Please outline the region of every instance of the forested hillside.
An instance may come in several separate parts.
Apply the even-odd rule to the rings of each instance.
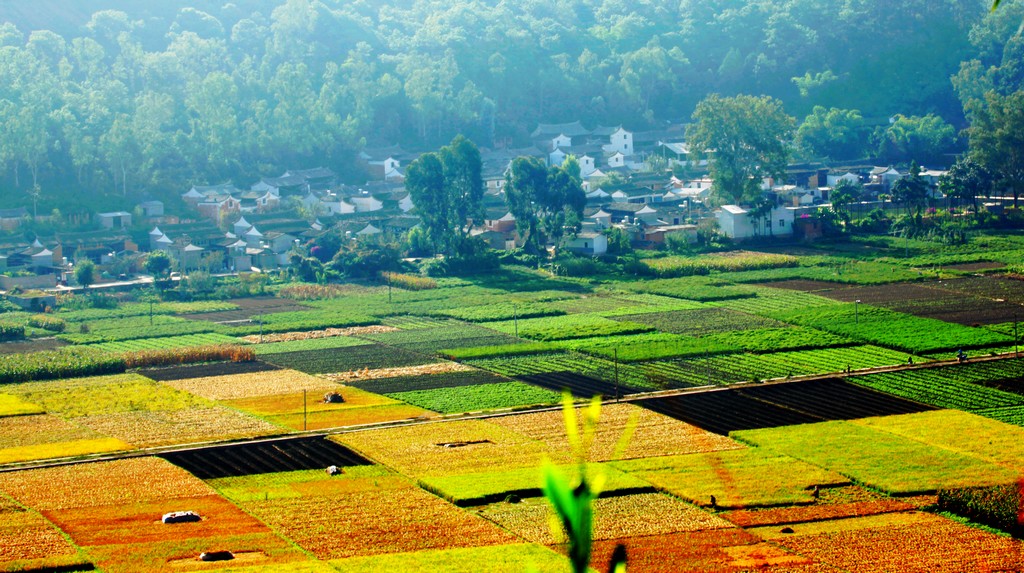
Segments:
[[[67,189],[132,196],[231,179],[243,184],[288,167],[329,166],[358,181],[351,157],[361,147],[399,144],[408,149],[432,149],[461,132],[483,147],[524,144],[536,123],[581,120],[588,125],[622,123],[641,130],[666,121],[686,121],[698,101],[711,92],[768,94],[782,99],[789,113],[802,119],[815,105],[859,110],[869,124],[892,116],[937,114],[959,127],[965,126],[961,100],[977,97],[991,86],[1008,93],[1020,88],[1024,47],[1019,26],[1024,17],[1024,1],[1012,0],[992,14],[987,0],[569,0],[562,1],[426,0],[269,0],[141,2],[125,0],[40,1],[0,3],[0,87],[0,194],[14,203],[28,203],[27,194],[38,184],[43,205]]]

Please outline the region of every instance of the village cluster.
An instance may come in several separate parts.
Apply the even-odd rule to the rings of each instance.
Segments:
[[[396,146],[361,151],[358,158],[372,178],[360,187],[341,183],[335,171],[325,167],[286,171],[278,177],[262,177],[244,190],[231,183],[194,185],[181,195],[181,203],[169,207],[159,200],[144,201],[115,212],[63,214],[77,224],[90,223],[91,231],[58,232],[28,241],[16,230],[33,216],[26,208],[0,209],[0,228],[9,237],[0,243],[0,289],[49,287],[73,282],[73,262],[91,259],[108,279],[126,278],[139,270],[138,253],[161,250],[170,255],[178,271],[238,272],[287,268],[296,249],[325,232],[337,232],[349,240],[366,241],[401,237],[420,222],[404,181],[404,168],[419,155]],[[774,206],[756,219],[747,205],[710,206],[714,182],[706,176],[706,164],[690,165],[682,125],[651,132],[632,132],[622,127],[585,128],[580,122],[540,125],[533,131],[530,146],[481,151],[486,217],[475,224],[471,233],[499,251],[521,246],[514,217],[506,207],[502,188],[512,159],[529,155],[559,166],[570,156],[576,159],[587,200],[582,226],[562,247],[583,256],[600,256],[608,251],[607,229],[618,227],[636,248],[654,248],[665,243],[667,235],[678,234],[695,241],[699,222],[713,218],[722,234],[737,241],[766,235],[813,240],[823,232],[815,213],[828,202],[831,189],[844,180],[863,186],[862,203],[869,211],[906,172],[890,166],[791,164],[783,180],[766,179],[760,187]],[[935,193],[940,171],[924,169],[920,174]]]

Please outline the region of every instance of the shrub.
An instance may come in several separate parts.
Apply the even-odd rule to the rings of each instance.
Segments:
[[[940,510],[947,511],[970,519],[976,522],[991,526],[1015,535],[1020,535],[1024,530],[1019,522],[1018,513],[1021,501],[1020,484],[1010,484],[982,487],[973,487],[939,490],[938,495],[938,506]]]
[[[255,360],[255,352],[251,347],[236,345],[211,345],[188,348],[181,348],[141,351],[125,353],[123,357],[125,365],[129,368],[175,365],[192,363],[222,361],[243,362]]]
[[[393,286],[407,290],[412,290],[417,291],[437,288],[437,281],[433,279],[416,275],[388,272],[382,272],[381,277],[385,282]]]
[[[0,323],[0,341],[23,339],[25,330],[24,326],[4,323]]]
[[[59,318],[43,314],[41,315],[34,315],[28,319],[29,326],[55,332],[63,332],[66,328],[66,322]]]

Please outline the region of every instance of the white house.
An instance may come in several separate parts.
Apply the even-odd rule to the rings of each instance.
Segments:
[[[755,221],[751,219],[749,210],[736,205],[724,205],[720,210],[716,211],[716,215],[720,229],[727,236],[734,239],[745,239],[760,236],[792,236],[795,217],[795,209],[784,207],[776,207],[771,210],[766,218]]]
[[[603,150],[607,152],[619,152],[626,156],[634,155],[633,134],[620,126],[612,128],[606,128],[600,127],[594,130],[594,135],[607,136],[608,142],[602,145]]]
[[[608,246],[607,237],[600,233],[592,232],[581,232],[570,239],[566,245],[566,249],[577,254],[592,256],[598,256],[606,254]]]
[[[371,212],[383,209],[383,202],[371,195],[367,195],[363,196],[355,196],[350,198],[349,201],[354,207],[356,212]]]
[[[581,179],[589,177],[597,168],[594,158],[588,154],[584,154],[577,159],[580,167],[580,175]]]
[[[333,194],[324,196],[321,200],[321,204],[333,214],[350,214],[356,212],[356,206],[337,195]]]
[[[856,173],[848,172],[839,176],[831,173],[827,175],[827,185],[830,187],[834,187],[840,183],[840,181],[848,181],[851,183],[856,184],[860,182],[860,178]]]

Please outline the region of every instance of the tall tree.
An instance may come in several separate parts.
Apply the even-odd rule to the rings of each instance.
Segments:
[[[1024,89],[1008,96],[999,95],[993,92],[986,94],[986,105],[975,113],[974,122],[968,131],[970,139],[970,156],[991,173],[996,181],[996,189],[1010,191],[1017,207],[1019,196],[1024,190]]]
[[[538,255],[542,249],[536,205],[538,198],[545,193],[548,173],[547,167],[542,160],[534,157],[518,157],[511,162],[504,189],[507,207],[515,218],[517,230],[526,250]]]
[[[461,135],[457,135],[449,145],[442,148],[439,153],[441,163],[443,168],[445,193],[450,209],[450,218],[449,225],[458,242],[457,247],[465,240],[473,223],[481,222],[483,218],[483,209],[482,204],[484,192],[482,173],[482,160],[477,146]]]
[[[739,203],[755,201],[760,193],[761,180],[766,177],[777,177],[783,174],[790,155],[790,143],[795,123],[795,119],[786,114],[780,101],[767,96],[758,97],[745,95],[728,97],[712,94],[698,104],[693,114],[693,123],[688,126],[686,136],[694,161],[707,158],[718,201],[722,203]]]
[[[445,195],[445,182],[443,165],[437,153],[425,153],[415,160],[407,167],[405,184],[417,213],[421,218],[429,241],[436,252],[446,250],[448,236],[449,204]]]
[[[535,254],[541,253],[548,241],[557,243],[564,235],[566,230],[578,228],[587,201],[577,175],[572,172],[572,163],[548,168],[541,159],[530,157],[521,157],[514,159],[506,179],[505,191],[507,207],[516,219],[518,231],[526,249]]]

